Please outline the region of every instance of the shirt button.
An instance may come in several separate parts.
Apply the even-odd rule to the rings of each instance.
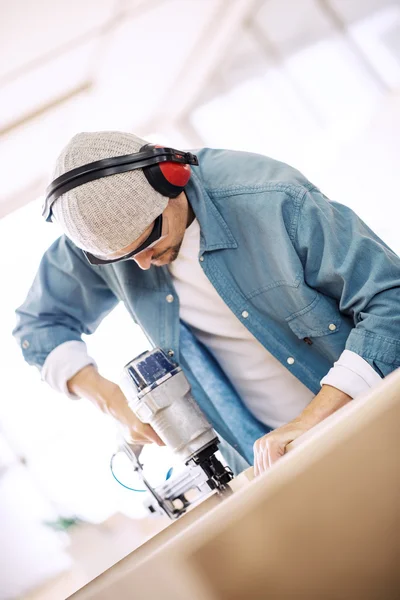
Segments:
[[[174,351],[172,350],[168,350],[168,356],[173,357],[174,355]]]
[[[287,363],[291,365],[294,364],[295,360],[293,357],[288,357],[287,359]]]
[[[336,329],[337,328],[335,324],[331,323],[328,327],[330,331],[335,331]]]
[[[200,256],[199,261],[202,262],[204,261],[204,257],[202,256]]]
[[[172,294],[168,294],[166,297],[166,301],[169,303],[172,303],[174,300],[174,296]]]
[[[30,344],[28,340],[24,340],[22,343],[22,348],[25,349],[29,348]]]
[[[242,313],[242,317],[244,318],[248,318],[249,314],[247,311],[243,311]]]

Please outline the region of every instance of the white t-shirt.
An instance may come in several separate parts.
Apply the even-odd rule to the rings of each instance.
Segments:
[[[273,356],[262,345],[247,329],[221,298],[204,273],[198,259],[200,240],[200,228],[196,218],[186,231],[178,257],[169,267],[180,304],[180,318],[189,325],[196,336],[214,356],[249,410],[262,422],[273,427],[277,427],[296,417],[312,399],[314,394]]]

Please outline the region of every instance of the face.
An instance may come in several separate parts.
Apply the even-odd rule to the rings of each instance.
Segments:
[[[166,208],[163,213],[163,221],[168,229],[168,234],[151,248],[147,249],[132,257],[141,269],[145,270],[149,269],[152,265],[157,267],[169,264],[177,258],[189,219],[189,214],[191,210],[184,192],[182,192],[178,197],[170,199]],[[127,254],[140,246],[146,240],[153,228],[153,223],[143,233],[142,235],[125,248],[108,256],[108,258],[118,258]]]

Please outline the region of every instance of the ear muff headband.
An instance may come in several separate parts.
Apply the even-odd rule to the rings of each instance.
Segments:
[[[168,197],[175,197],[182,191],[190,177],[190,165],[198,165],[198,158],[190,152],[182,152],[173,148],[157,147],[146,145],[138,153],[105,159],[93,162],[71,170],[57,178],[48,186],[42,214],[46,221],[51,221],[52,216],[51,207],[57,198],[74,188],[100,178],[141,168],[149,182],[158,192]]]

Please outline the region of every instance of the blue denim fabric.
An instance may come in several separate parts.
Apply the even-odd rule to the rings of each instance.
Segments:
[[[311,390],[316,394],[320,388],[320,381],[345,348],[357,353],[371,364],[380,375],[384,376],[400,366],[400,259],[362,221],[350,208],[329,200],[299,172],[287,165],[261,155],[203,148],[197,152],[200,166],[192,169],[192,177],[185,191],[200,225],[201,241],[199,256],[204,272],[228,306],[262,345]],[[38,273],[26,300],[18,310],[18,323],[14,333],[22,348],[26,360],[40,368],[50,351],[65,341],[81,339],[82,334],[91,333],[119,300],[123,301],[133,319],[141,326],[153,343],[166,351],[173,350],[176,361],[182,365],[204,410],[208,402],[209,415],[216,428],[226,425],[225,435],[248,461],[250,441],[257,433],[257,425],[245,410],[246,434],[230,421],[231,395],[222,401],[224,415],[220,421],[222,395],[212,393],[209,375],[203,375],[199,361],[191,360],[191,352],[180,344],[179,304],[168,269],[164,267],[141,271],[133,261],[93,268],[72,242],[61,236],[44,255]],[[232,420],[241,422],[240,402],[232,410]],[[166,302],[166,296],[174,294],[175,302]]]
[[[221,437],[252,465],[253,459],[253,446],[254,442],[272,429],[257,420],[247,409],[216,361],[204,346],[197,340],[188,327],[181,323],[180,333],[181,355],[181,366],[189,380],[192,388],[192,392],[197,402]],[[232,459],[229,464],[232,468]]]

